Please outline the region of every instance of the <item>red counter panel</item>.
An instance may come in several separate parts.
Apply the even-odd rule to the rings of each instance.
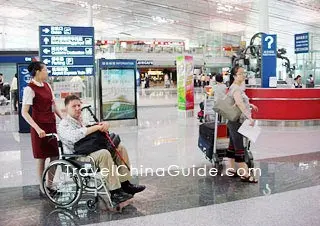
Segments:
[[[249,98],[251,103],[259,107],[259,112],[253,112],[253,118],[257,119],[272,120],[301,120],[320,119],[320,89],[264,89],[247,89],[246,92]]]
[[[303,88],[299,89],[291,88],[293,89],[286,89],[276,88],[272,89],[264,88],[266,89],[258,88],[249,88],[251,89],[246,89],[246,92],[249,98],[253,97],[260,98],[266,98],[270,97],[275,98],[320,98],[320,89],[316,88],[310,89],[312,88],[308,89]]]

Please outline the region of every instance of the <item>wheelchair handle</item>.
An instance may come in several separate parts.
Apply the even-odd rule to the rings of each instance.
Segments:
[[[85,108],[86,109],[88,110],[90,114],[93,118],[95,121],[95,122],[99,122],[99,121],[96,116],[93,112],[91,108],[91,105],[87,105],[89,106],[82,107],[81,110],[82,112]]]
[[[85,109],[90,109],[91,107],[91,105],[87,105],[89,106],[85,106],[81,108],[81,112],[82,111]]]
[[[45,137],[51,137],[51,139],[55,137],[57,140],[57,141],[61,141],[60,140],[58,136],[58,134],[54,133],[49,133],[45,135],[47,136]]]

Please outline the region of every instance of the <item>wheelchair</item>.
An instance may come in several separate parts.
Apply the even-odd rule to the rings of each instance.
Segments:
[[[63,144],[56,133],[46,134],[51,139],[56,139],[58,143],[59,155],[59,159],[52,161],[45,169],[42,176],[42,182],[40,185],[51,203],[60,208],[67,208],[75,206],[81,198],[83,193],[93,194],[94,198],[89,199],[86,204],[88,209],[94,211],[97,207],[100,195],[106,195],[108,201],[112,210],[115,210],[121,212],[124,206],[120,204],[114,204],[111,199],[110,194],[106,186],[101,174],[99,174],[99,170],[95,166],[95,162],[93,158],[87,155],[71,154],[63,154]],[[91,162],[85,162],[75,161],[79,157],[88,157]]]

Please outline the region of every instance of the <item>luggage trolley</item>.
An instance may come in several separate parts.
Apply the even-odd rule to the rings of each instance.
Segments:
[[[226,121],[218,113],[213,110],[214,102],[214,97],[209,95],[205,94],[204,107],[204,116],[205,122],[199,126],[199,133],[198,146],[203,153],[205,154],[205,158],[209,160],[220,173],[223,168],[223,158],[226,157],[226,153],[228,145],[228,135]],[[245,155],[245,160],[249,168],[254,168],[253,156],[250,150],[250,141],[246,138],[244,139]]]

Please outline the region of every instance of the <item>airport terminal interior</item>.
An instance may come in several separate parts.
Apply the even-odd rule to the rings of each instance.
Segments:
[[[0,225],[7,226],[106,225],[113,226],[160,225],[225,226],[233,225],[254,226],[315,226],[320,225],[320,54],[320,0],[66,0],[0,0]],[[111,168],[125,168],[111,176]]]

